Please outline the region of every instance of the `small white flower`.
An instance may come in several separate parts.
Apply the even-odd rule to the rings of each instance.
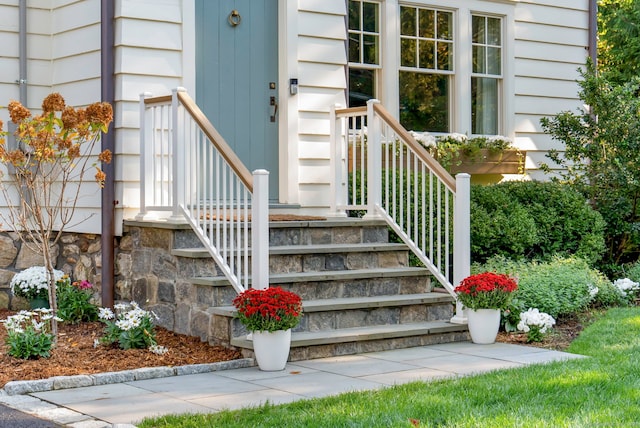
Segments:
[[[517,325],[518,330],[528,333],[533,326],[538,327],[541,333],[545,333],[555,325],[556,323],[555,319],[548,314],[541,312],[536,308],[530,308],[530,309],[520,314],[520,321]]]
[[[640,283],[635,282],[628,278],[625,278],[616,280],[613,284],[616,288],[622,295],[626,297],[630,297],[640,293]]]
[[[93,346],[95,348],[97,348],[100,344],[100,340],[98,339],[94,339]]]
[[[102,307],[98,309],[98,315],[100,319],[105,320],[110,320],[114,318],[115,316],[113,312],[110,308],[102,308]]]
[[[151,352],[158,355],[163,355],[167,353],[168,352],[168,348],[158,345],[152,345],[148,348],[150,352]]]

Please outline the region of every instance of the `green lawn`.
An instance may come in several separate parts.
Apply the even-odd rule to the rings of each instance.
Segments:
[[[308,400],[279,406],[266,405],[261,407],[203,415],[169,416],[145,420],[140,427],[376,427],[595,427],[640,427],[640,307],[611,309],[603,317],[587,328],[571,346],[568,351],[590,356],[590,358],[495,372],[471,377],[426,383],[418,382],[370,392],[350,393],[328,398]]]

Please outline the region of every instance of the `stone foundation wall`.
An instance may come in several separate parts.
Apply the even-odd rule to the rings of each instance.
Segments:
[[[100,235],[92,234],[64,233],[57,245],[53,246],[51,251],[54,262],[55,268],[68,274],[74,281],[87,280],[94,284],[96,302],[100,302],[101,279],[101,248]],[[10,287],[10,281],[17,272],[30,267],[43,265],[43,256],[35,251],[33,247],[22,242],[18,235],[13,232],[0,232],[0,308],[21,309],[26,307],[27,303],[24,299],[13,296]]]

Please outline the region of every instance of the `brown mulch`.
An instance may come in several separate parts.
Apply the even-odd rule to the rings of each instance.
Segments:
[[[592,319],[592,316],[588,316],[584,321],[577,318],[563,319],[559,319],[551,332],[544,337],[543,341],[527,343],[527,337],[526,333],[508,333],[503,331],[499,331],[496,341],[499,342],[525,345],[560,351],[565,351],[569,346],[573,340],[577,338],[580,333]]]
[[[103,335],[104,325],[101,321],[74,325],[63,323],[59,324],[58,342],[50,357],[34,360],[22,360],[9,356],[5,345],[6,329],[0,325],[0,388],[8,382],[16,380],[32,380],[43,379],[55,376],[89,374],[159,366],[174,366],[225,361],[242,358],[240,352],[219,346],[214,346],[201,342],[199,338],[177,334],[160,327],[156,327],[158,344],[169,349],[164,355],[157,355],[147,350],[122,350],[114,346],[101,345],[94,348],[94,339],[98,339]],[[13,313],[6,310],[0,310],[0,320]]]

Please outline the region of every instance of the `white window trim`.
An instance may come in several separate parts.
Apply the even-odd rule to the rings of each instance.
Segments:
[[[381,15],[385,24],[382,28],[381,60],[382,72],[379,79],[382,87],[379,92],[384,106],[397,117],[399,109],[398,90],[398,82],[400,66],[400,5],[433,8],[452,11],[454,15],[454,65],[455,75],[451,93],[450,131],[472,136],[471,117],[471,78],[472,74],[471,49],[472,14],[495,16],[503,19],[503,45],[501,99],[501,111],[499,115],[501,134],[510,138],[515,138],[514,119],[515,81],[513,60],[514,56],[514,13],[515,1],[493,1],[461,0],[456,3],[456,7],[452,7],[449,1],[436,1],[414,0],[409,1],[395,0],[385,0],[382,5]]]

